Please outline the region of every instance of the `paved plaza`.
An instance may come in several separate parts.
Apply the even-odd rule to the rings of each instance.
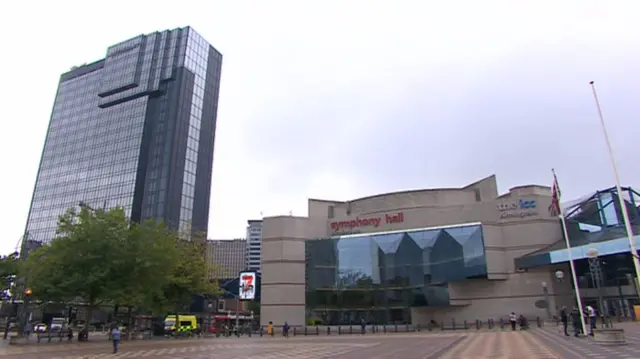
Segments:
[[[31,346],[4,348],[5,352],[0,352],[0,358],[50,359],[149,358],[230,359],[319,359],[324,358],[347,359],[373,359],[392,358],[415,359],[475,359],[482,358],[505,359],[527,359],[531,358],[546,359],[599,359],[640,358],[640,325],[636,324],[619,325],[627,331],[628,345],[619,347],[604,347],[596,345],[590,338],[565,337],[554,327],[524,331],[473,331],[449,333],[445,332],[392,334],[294,337],[287,339],[281,337],[225,338],[194,340],[167,340],[124,343],[119,354],[111,354],[109,343],[71,344]]]

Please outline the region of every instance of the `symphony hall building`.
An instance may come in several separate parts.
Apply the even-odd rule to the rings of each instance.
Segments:
[[[530,317],[548,317],[561,305],[572,305],[572,281],[555,278],[558,270],[570,277],[566,260],[553,255],[564,241],[559,219],[549,213],[551,190],[549,186],[528,185],[511,188],[507,193],[499,194],[495,175],[460,188],[428,189],[383,194],[347,201],[308,199],[308,217],[281,216],[264,218],[262,237],[262,272],[261,323],[304,325],[311,321],[325,325],[344,325],[361,323],[426,325],[432,321],[457,321],[506,317],[512,311]],[[618,282],[620,293],[630,291],[628,283]],[[626,300],[618,301],[618,308],[627,308]]]

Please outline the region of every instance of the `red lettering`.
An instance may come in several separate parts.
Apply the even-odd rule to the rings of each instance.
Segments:
[[[383,217],[372,217],[364,218],[356,217],[355,219],[340,221],[331,222],[330,225],[332,231],[335,232],[343,230],[352,230],[359,227],[372,227],[377,228],[382,222],[384,217],[384,223],[391,224],[404,222],[404,216],[403,212],[399,212],[393,215],[387,214]]]

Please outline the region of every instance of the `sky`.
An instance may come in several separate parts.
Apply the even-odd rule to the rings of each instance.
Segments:
[[[636,157],[640,123],[640,36],[640,1],[378,1],[374,0],[166,1],[110,1],[90,6],[80,1],[22,1],[3,3],[0,18],[3,39],[0,138],[0,154],[5,175],[0,176],[3,205],[0,210],[3,226],[0,253],[12,252],[23,234],[44,140],[60,74],[74,66],[104,58],[108,46],[140,34],[190,25],[224,55],[223,62],[213,170],[209,238],[220,239],[244,237],[247,219],[286,214],[306,216],[307,198],[346,200],[379,193],[411,189],[462,186],[495,173],[501,191],[523,184],[552,185],[551,167],[555,168],[566,200],[614,185],[614,177],[588,81],[595,80],[623,185],[640,186],[640,169]]]

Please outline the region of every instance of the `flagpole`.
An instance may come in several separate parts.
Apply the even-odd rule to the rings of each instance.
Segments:
[[[576,296],[576,300],[579,312],[583,334],[587,335],[587,326],[586,326],[579,285],[574,262],[572,252],[564,211],[560,202],[559,187],[554,168],[552,170],[554,181],[554,190],[556,194],[557,206],[566,247],[567,248],[568,258],[573,283]]]
[[[640,298],[640,261],[638,257],[637,250],[635,243],[627,206],[624,199],[619,177],[618,169],[608,133],[595,87],[594,81],[590,81],[590,84],[595,102],[603,134],[605,140],[613,171],[617,194],[618,199],[623,218],[629,244],[629,249],[634,263],[636,288],[638,297]]]

